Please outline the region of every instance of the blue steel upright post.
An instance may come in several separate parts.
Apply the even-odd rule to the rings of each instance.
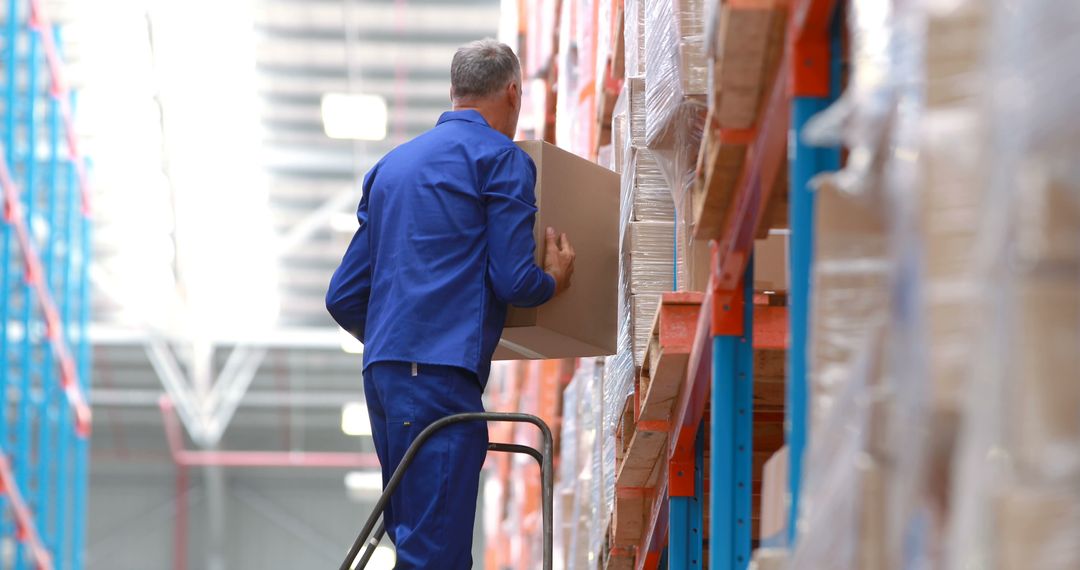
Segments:
[[[43,354],[44,391],[42,401],[42,411],[41,456],[53,457],[56,461],[41,461],[39,467],[38,507],[43,513],[41,523],[47,547],[51,552],[58,553],[62,536],[59,527],[60,516],[58,511],[60,487],[58,483],[63,442],[59,426],[59,419],[64,407],[63,395],[58,385],[58,376],[51,352],[46,350]],[[45,184],[47,191],[45,214],[49,228],[57,229],[60,225],[59,193],[63,177],[61,169],[60,148],[60,121],[58,105],[54,98],[49,98],[47,108],[48,161],[45,170]],[[59,262],[61,256],[57,246],[57,239],[51,239],[45,244],[43,264],[45,268],[50,290],[58,290]]]
[[[806,8],[804,21],[795,21],[793,54],[791,74],[793,91],[791,110],[789,157],[790,164],[789,213],[790,234],[789,251],[790,288],[789,293],[790,344],[788,356],[786,422],[786,440],[789,447],[789,480],[790,506],[787,534],[789,544],[795,544],[804,459],[808,434],[808,367],[807,362],[810,302],[812,291],[815,201],[809,181],[820,173],[840,169],[840,149],[833,147],[814,147],[807,145],[803,137],[803,130],[809,119],[829,106],[838,97],[842,74],[840,70],[841,28],[835,0],[811,0],[800,3]]]
[[[32,285],[27,281],[21,286],[21,321],[22,337],[18,357],[20,377],[18,406],[16,415],[15,474],[23,490],[27,491],[32,488],[31,469],[31,432],[34,421],[30,395],[33,391],[35,377],[34,362],[38,347],[34,341],[34,332],[38,324]],[[26,145],[22,150],[22,183],[25,224],[31,228],[34,221],[38,183],[35,178],[37,162],[37,128],[39,43],[36,34],[28,34],[28,50],[26,56],[26,89],[21,95],[26,104],[20,109]],[[29,562],[23,542],[16,542],[15,570],[25,570]]]
[[[694,491],[693,496],[670,496],[669,515],[669,545],[666,555],[668,563],[666,567],[690,570],[702,570],[704,540],[702,535],[704,519],[704,473],[703,469],[705,433],[703,421],[695,436],[693,473]]]
[[[714,570],[742,570],[748,567],[750,559],[752,523],[752,422],[753,390],[753,258],[748,261],[739,289],[717,299],[717,318],[713,338],[712,377],[710,483],[710,568]]]

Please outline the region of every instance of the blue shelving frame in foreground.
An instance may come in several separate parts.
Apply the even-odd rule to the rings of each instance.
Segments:
[[[84,395],[88,393],[90,350],[87,337],[90,307],[88,273],[91,250],[91,226],[85,164],[78,151],[73,132],[74,97],[64,83],[60,29],[49,21],[41,0],[7,0],[0,21],[0,47],[4,63],[0,77],[0,145],[0,180],[3,215],[0,226],[0,354],[3,358],[0,368],[0,536],[14,540],[13,569],[83,569],[88,472],[89,407]]]

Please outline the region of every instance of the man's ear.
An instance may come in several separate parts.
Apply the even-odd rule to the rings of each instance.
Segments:
[[[511,107],[516,109],[521,105],[521,89],[517,82],[510,82],[507,88],[507,94]]]

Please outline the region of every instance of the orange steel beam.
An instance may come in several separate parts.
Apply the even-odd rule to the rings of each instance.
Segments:
[[[831,82],[829,28],[837,6],[837,0],[799,0],[793,8],[793,20],[789,30],[789,44],[793,50],[790,71],[790,78],[794,95],[809,97],[829,97]]]

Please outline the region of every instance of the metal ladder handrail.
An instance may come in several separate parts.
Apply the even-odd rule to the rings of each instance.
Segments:
[[[534,415],[518,413],[477,412],[452,415],[433,422],[420,433],[407,450],[386,486],[360,533],[356,538],[339,570],[352,570],[352,564],[372,533],[388,502],[420,448],[434,433],[447,426],[470,421],[532,423],[542,432],[542,450],[518,444],[490,443],[488,449],[492,451],[527,454],[537,460],[541,468],[542,481],[541,490],[542,496],[543,570],[552,570],[553,532],[553,439],[550,429],[544,421]],[[381,524],[373,539],[355,570],[363,570],[386,529]]]

